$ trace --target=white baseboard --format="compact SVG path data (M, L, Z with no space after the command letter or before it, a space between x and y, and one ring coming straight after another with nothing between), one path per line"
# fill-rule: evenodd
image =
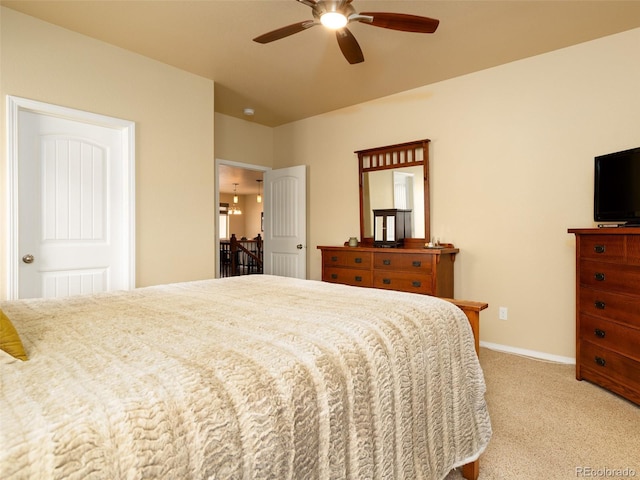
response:
M497 344L488 342L480 341L480 346L493 350L506 353L514 354L557 363L570 364L575 365L576 361L575 358L561 356L530 350L513 347L505 345Z

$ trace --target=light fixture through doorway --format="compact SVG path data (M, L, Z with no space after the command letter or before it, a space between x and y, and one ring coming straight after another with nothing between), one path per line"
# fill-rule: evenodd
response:
M261 185L263 180L262 179L258 179L255 181L259 183L259 192L257 196L257 203L262 203L262 190Z
M238 183L234 183L234 189L233 193L234 193L233 199L233 203L230 209L229 210L229 214L234 215L241 215L242 211L238 208L238 200L239 200L238 196L236 192L236 188L239 184Z

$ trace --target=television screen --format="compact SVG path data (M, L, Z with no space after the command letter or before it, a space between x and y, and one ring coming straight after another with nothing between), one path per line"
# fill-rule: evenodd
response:
M637 148L595 157L594 216L595 221L616 222L626 222L630 224L640 224L640 147Z

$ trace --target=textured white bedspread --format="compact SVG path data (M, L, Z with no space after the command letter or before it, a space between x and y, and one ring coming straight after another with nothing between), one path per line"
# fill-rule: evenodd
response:
M0 357L0 479L270 479L275 480L298 479L441 479L453 467L477 458L489 442L491 427L484 399L485 386L467 319L457 307L433 297L268 276L258 275L145 288L131 291L55 300L25 300L1 305L20 334L30 359L24 363L6 355Z

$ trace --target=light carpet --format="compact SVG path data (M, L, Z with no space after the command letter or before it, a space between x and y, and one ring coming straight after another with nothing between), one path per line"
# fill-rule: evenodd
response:
M594 478L625 478L640 479L640 407L606 390L585 381L575 380L575 366L548 362L481 348L480 357L487 385L486 397L493 427L493 436L485 452L481 457L479 480L508 479L512 480ZM461 473L454 470L445 480L457 480L462 478Z

